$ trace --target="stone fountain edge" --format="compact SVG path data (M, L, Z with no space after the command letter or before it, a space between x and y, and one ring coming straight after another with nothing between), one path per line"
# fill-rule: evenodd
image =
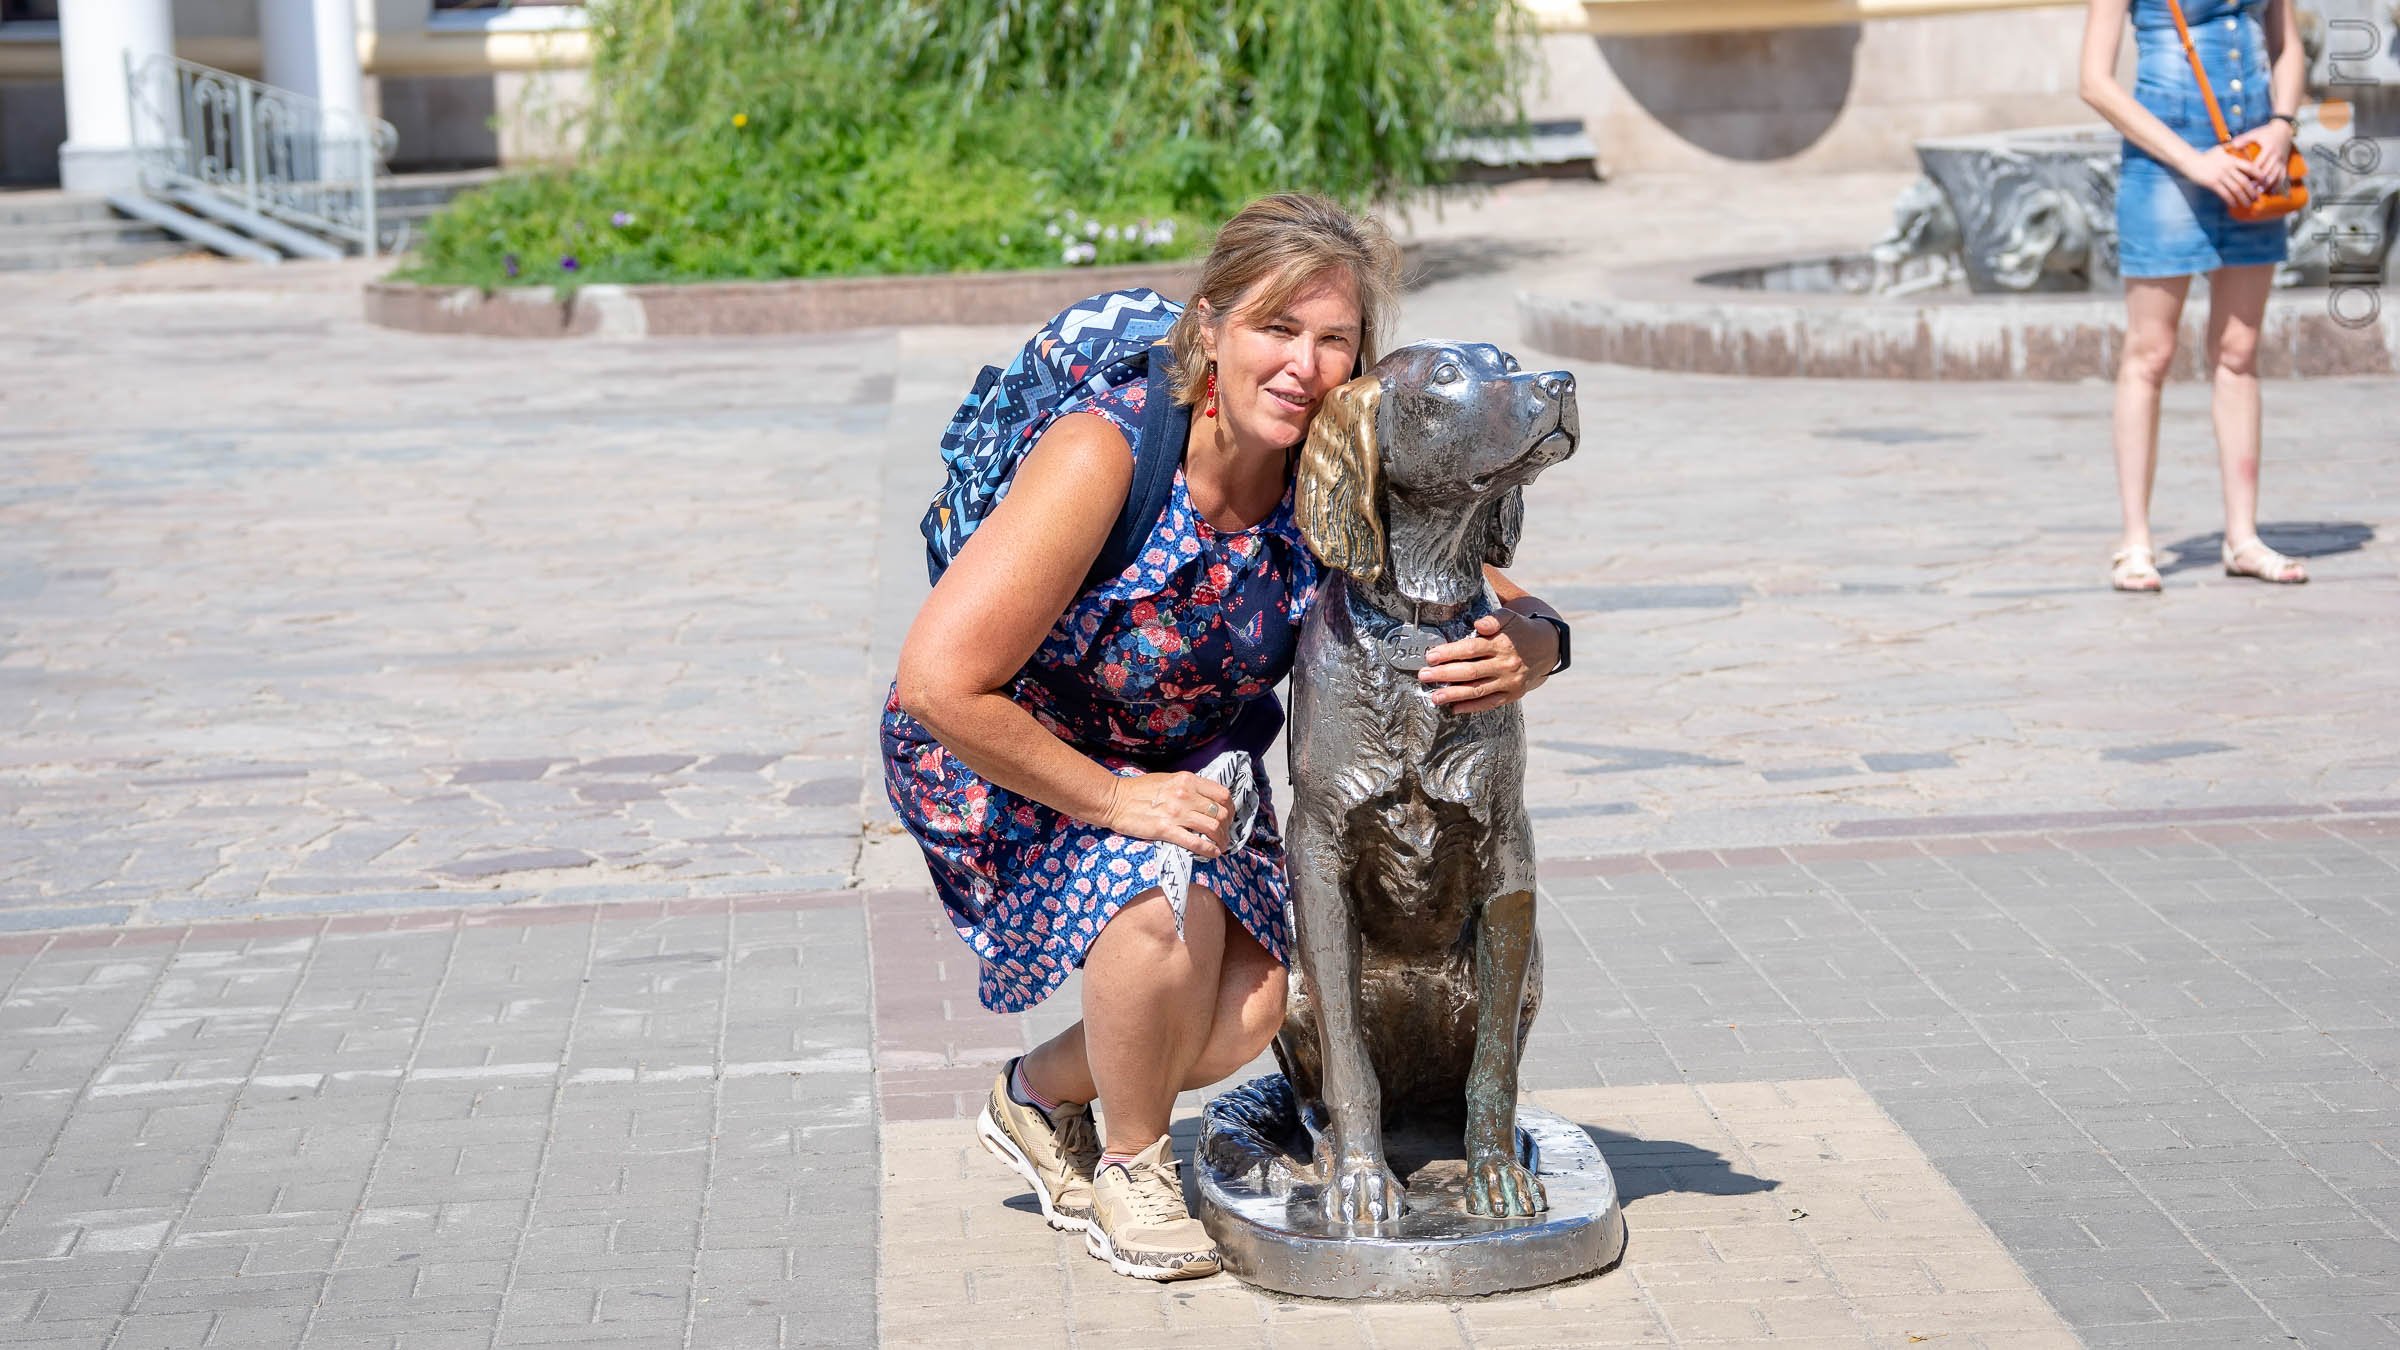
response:
M1555 355L1654 370L1709 374L1825 378L2075 381L2112 378L2123 341L2123 300L2116 295L2062 294L1901 299L1827 293L1741 291L1698 283L1701 274L1794 261L1793 256L1741 255L1650 265L1601 274L1582 294L1519 293L1516 304L1523 342ZM2324 288L2278 291L2270 299L2260 343L2259 373L2275 379L2400 373L2400 315L2381 305L2372 322L2351 328L2333 318ZM2196 296L2184 314L2173 378L2201 379L2206 303Z

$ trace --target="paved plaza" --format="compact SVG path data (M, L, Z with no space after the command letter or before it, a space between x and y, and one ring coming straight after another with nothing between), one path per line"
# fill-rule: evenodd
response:
M1577 621L1577 668L1527 701L1548 988L1525 1071L1532 1098L1593 1131L1627 1195L1627 1261L1597 1279L1525 1296L1360 1308L1259 1295L1227 1277L1161 1287L1111 1276L972 1143L972 1116L999 1062L1074 1017L1073 989L1025 1016L992 1016L880 794L872 727L924 578L916 519L939 476L934 440L975 369L1023 339L1010 329L908 329L784 339L518 342L387 333L358 321L362 265L174 265L0 278L0 1339L23 1347L1153 1345L2400 1346L2400 379L2268 384L2267 538L2311 561L2307 588L2223 578L2205 391L2169 389L2156 522L2172 553L2160 597L2105 590L2114 526L2105 386L1724 380L1577 364L1585 444L1534 489L1517 577ZM1875 235L1899 178L1746 195L1680 180L1521 185L1417 223L1423 268L1401 334L1517 340L1511 295L1649 258L1853 245Z

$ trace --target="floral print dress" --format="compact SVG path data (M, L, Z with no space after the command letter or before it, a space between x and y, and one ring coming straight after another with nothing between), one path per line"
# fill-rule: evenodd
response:
M1073 601L1011 685L1010 695L1052 733L1122 776L1158 767L1222 735L1249 701L1267 694L1291 668L1300 622L1317 589L1317 565L1295 526L1290 490L1270 518L1243 532L1216 530L1194 510L1179 468L1162 515L1138 561ZM1157 884L1159 844L1113 833L988 782L954 757L898 705L896 683L880 724L887 793L903 825L922 847L947 916L980 960L979 999L996 1012L1020 1011L1041 1001L1081 964L1088 947L1119 907ZM1194 865L1193 882L1221 897L1230 915L1280 962L1287 959L1286 879L1281 842L1262 772L1260 816L1244 849ZM1130 447L1137 445L1145 387L1137 383L1078 406L1114 422Z

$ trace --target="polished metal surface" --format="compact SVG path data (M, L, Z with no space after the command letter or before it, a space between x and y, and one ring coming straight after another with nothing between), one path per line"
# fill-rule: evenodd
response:
M1291 766L1295 798L1287 835L1296 948L1285 1026L1275 1045L1300 1133L1272 1124L1315 1179L1276 1214L1226 1211L1207 1220L1235 1234L1227 1268L1294 1293L1488 1292L1590 1271L1606 1243L1578 1237L1534 1260L1519 1233L1549 1208L1548 1177L1520 1145L1516 1071L1540 991L1532 835L1523 799L1524 724L1516 704L1464 714L1437 705L1417 675L1428 647L1469 635L1477 618L1501 610L1482 568L1510 561L1522 523L1524 486L1575 450L1579 437L1572 375L1523 372L1514 357L1486 343L1422 343L1394 352L1331 396L1315 420L1297 472L1298 522L1328 573L1303 628L1292 681ZM1442 1186L1409 1191L1394 1160ZM1218 1160L1270 1177L1233 1148ZM1203 1195L1241 1194L1221 1176ZM1365 1243L1355 1261L1338 1254L1350 1241Z
M1464 1205L1463 1167L1458 1161L1434 1159L1413 1167L1407 1181L1407 1207L1398 1220L1369 1232L1328 1228L1317 1211L1324 1173L1311 1156L1313 1144L1286 1079L1278 1075L1259 1078L1215 1099L1206 1110L1196 1157L1203 1219L1229 1271L1248 1282L1284 1293L1341 1298L1461 1297L1537 1287L1604 1269L1619 1260L1627 1233L1612 1174L1583 1127L1538 1108L1519 1106L1516 1126L1519 1155L1539 1178L1550 1204L1540 1215L1497 1218L1469 1214Z

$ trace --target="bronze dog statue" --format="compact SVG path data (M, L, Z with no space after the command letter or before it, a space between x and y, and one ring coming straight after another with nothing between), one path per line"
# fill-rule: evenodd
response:
M1387 1162L1384 1127L1405 1121L1464 1130L1466 1210L1490 1216L1533 1215L1547 1206L1540 1184L1520 1159L1515 1128L1518 1064L1540 993L1540 963L1534 925L1535 857L1522 791L1525 723L1517 705L1458 715L1433 704L1417 677L1428 647L1469 634L1476 617L1499 610L1481 567L1509 563L1521 526L1523 485L1573 452L1579 437L1572 375L1523 373L1514 358L1488 344L1426 343L1400 349L1333 393L1315 420L1299 466L1298 523L1327 572L1302 633L1292 682L1291 771L1295 797L1287 834L1298 956L1277 1056L1311 1123L1321 1121L1322 1215L1333 1225L1380 1224L1402 1213L1405 1191Z

